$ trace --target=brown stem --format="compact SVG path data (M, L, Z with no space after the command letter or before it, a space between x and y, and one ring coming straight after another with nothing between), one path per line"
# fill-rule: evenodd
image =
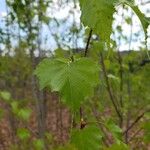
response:
M128 63L129 71L127 74L127 88L128 100L130 103L131 99L131 86L132 88L130 80L131 67L131 63ZM126 128L130 127L129 126L129 125L131 118L131 114L130 116L131 111L129 107L127 109L127 113L126 118L127 116L126 123ZM128 143L128 132L126 132L125 135L125 142ZM129 57L129 52L128 55Z
M123 107L123 99L122 95L123 89L123 71L122 58L120 53L118 50L118 62L120 66L120 71L119 69L120 77L120 106Z
M133 121L133 123L125 130L123 134L125 134L129 132L129 130L130 130L143 118L146 112L149 112L150 110L148 110L144 112L135 119L135 121Z
M120 121L121 123L122 121L122 116L115 102L111 89L109 81L106 70L104 62L103 54L101 53L100 52L101 62L102 68L104 75L106 83L107 89L107 91L109 95L111 101L117 114Z
M87 55L88 51L90 43L90 42L92 35L93 30L91 29L89 34L86 46L84 56L85 58Z
M123 71L122 58L120 53L118 50L118 61L120 68L119 72L120 76L120 103L121 109L123 108L123 94L122 96L123 90ZM122 118L122 120L120 120L120 125L122 128L123 120L123 115L122 109L121 111L121 113L120 111Z
M83 111L81 106L80 109L80 121L83 117Z
M85 49L84 56L85 58L87 55L90 43L91 38L92 36L92 32L93 32L91 28L88 38ZM80 108L80 118L81 124L80 122L80 127L82 130L82 125L83 115L83 111L81 106Z
M92 110L93 114L94 115L99 126L101 130L104 134L106 138L107 139L103 139L104 144L107 146L109 146L111 143L111 141L109 137L104 129L102 125L99 121L99 116L102 116L100 115L99 115L95 108L93 106Z
M129 126L130 120L130 110L128 109L127 115L126 128L130 127ZM128 141L128 132L126 132L125 135L125 142L127 145Z
M128 141L128 143L132 141L136 136L137 135L142 131L142 128L141 128L137 130Z

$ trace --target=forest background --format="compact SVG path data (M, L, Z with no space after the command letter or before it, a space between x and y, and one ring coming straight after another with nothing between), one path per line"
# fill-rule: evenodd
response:
M150 46L150 0L135 0L135 2L128 0L110 0L109 2L104 0L90 2L89 0L32 0L0 0L0 150L48 150L52 149L57 150L98 150L102 149L107 150L126 150L130 149L141 150L148 150L150 147L150 56L149 52ZM69 68L65 69L67 63Z

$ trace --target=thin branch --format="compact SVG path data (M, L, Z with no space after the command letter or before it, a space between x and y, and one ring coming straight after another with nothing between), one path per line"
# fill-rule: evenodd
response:
M80 108L80 120L84 119L83 118L83 111L81 106Z
M150 111L150 110L147 110L144 112L135 119L135 121L133 121L133 123L125 130L123 134L127 134L129 131L130 130L144 117L145 113Z
M145 113L142 113L141 115L137 117L133 123L128 127L124 133L124 134L129 132L129 130L133 128L135 124L136 124L140 121L141 117L142 119Z
M106 138L107 139L103 139L103 141L107 147L108 146L111 144L111 140L107 134L103 127L104 127L105 126L105 128L107 127L103 124L105 123L98 121L100 120L99 115L100 117L102 116L98 114L95 108L93 106L92 109L93 114L95 117L97 121L96 122L99 126L101 130L104 134ZM103 126L103 125L104 125L104 126Z
M142 128L141 128L137 130L128 141L128 143L132 141L142 130Z
M86 57L88 52L89 47L91 38L92 36L92 30L91 28L88 38L85 49L84 57ZM83 119L83 110L81 106L79 112L80 110L80 119L81 123L80 124L80 128L83 129L82 125Z
M120 88L119 99L121 100L119 100L121 108L121 112L120 112L122 116L122 121L120 122L120 126L122 126L123 120L123 113L122 115L123 111L122 113L123 103L123 83L124 85L123 80L123 65L122 60L121 53L119 50L117 51L118 57L119 69L120 83ZM124 12L122 9L122 16L121 14L122 19L121 20L121 24L123 24L124 18ZM119 49L121 45L121 40L119 40ZM124 9L124 6L123 7Z
M111 89L107 74L104 62L103 54L101 52L100 54L101 58L101 62L102 68L104 75L107 87L107 90L111 101L117 114L119 118L120 122L122 122L122 116L115 102Z
M118 52L118 57L119 69L120 83L119 87L120 85L120 89L119 93L120 91L119 96L119 102L120 106L119 104L121 110L120 111L120 115L121 113L122 119L120 121L120 127L122 127L124 118L123 117L123 111L122 110L124 106L123 101L123 84L124 86L123 77L123 64L121 54L119 50L118 50L117 54Z
M92 35L93 30L91 29L89 34L86 46L84 56L85 58L87 55L88 51L90 43L90 42Z
M118 52L118 62L120 66L120 71L119 69L120 77L120 104L123 109L123 98L122 94L123 90L123 71L122 58L119 50Z

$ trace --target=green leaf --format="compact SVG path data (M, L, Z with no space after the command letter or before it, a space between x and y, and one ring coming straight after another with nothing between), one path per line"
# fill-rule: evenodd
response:
M108 74L108 76L107 74L108 78L113 79L119 81L119 80L120 79L112 74Z
M106 46L105 42L99 42L95 41L97 42L92 42L92 46L89 52L89 57L93 59L94 60L99 61L100 53L105 50L106 50Z
M87 26L91 28L96 34L100 35L100 38L106 41L108 41L110 38L111 32L112 34L112 29L113 15L115 11L115 7L114 7L116 2L118 2L118 0L80 0L81 12L82 12L81 16L81 20L85 26Z
M111 134L112 134L114 138L117 143L120 143L121 139L122 135L121 137L122 133L122 129L118 126L110 119L109 121L108 119L108 123L107 121L106 125L109 130L110 132L111 130Z
M22 108L18 111L17 116L21 119L22 119L26 121L28 121L31 114L31 109L27 108Z
M71 138L71 144L72 144L79 150L99 150L101 146L101 138L102 140L101 132L97 126L91 125L93 126L85 127L84 129L80 130L73 130Z
M11 97L11 94L10 93L6 91L2 91L1 93L0 91L0 96L4 101L9 102Z
M63 146L59 146L56 150L77 150L73 145L67 144Z
M37 68L35 72L35 73L39 79L41 88L48 87L48 86L53 90L51 91L56 91L60 92L60 94L62 101L73 109L76 109L80 107L80 106L86 98L93 95L94 87L98 84L99 80L99 69L97 65L91 60L86 58L82 58L72 62L66 59L56 59L50 60L52 59L46 59L41 62Z
M47 16L42 15L41 18L41 19L45 24L49 24L51 18Z
M30 134L28 130L24 128L19 128L17 131L17 135L21 140L25 140L29 138L30 136Z
M64 58L62 57L68 58L69 56L69 51L68 50L64 50L60 48L58 48L53 52L55 53L55 57L60 58Z
M19 104L18 101L13 101L11 104L12 111L16 116L17 117L20 119L25 120L23 121L28 121L31 114L31 109L27 108L19 108Z
M127 5L132 8L132 9L135 13L139 19L141 23L145 34L145 35L146 40L148 35L147 34L147 29L150 24L150 18L146 17L140 10L138 7L139 6L134 5L134 3L132 1L130 2L126 0L124 0L123 3Z
M13 101L11 104L12 112L15 114L17 114L19 110L19 103L17 101Z
M3 118L4 114L4 110L0 108L0 120Z
M104 150L130 150L128 146L126 144L122 143L118 144L113 144L112 146L108 148L104 148Z
M147 37L147 30L148 26L150 23L150 18L148 18L141 12L137 6L135 6L132 0L131 1L127 0L88 0L80 0L81 14L81 20L85 26L87 26L92 29L96 34L100 35L100 37L102 40L109 41L112 30L113 15L115 12L115 6L119 4L125 4L132 8L132 9L138 17L140 20L145 33L146 39Z
M143 127L144 129L144 134L145 132L144 137L144 142L149 143L150 141L150 122L145 122Z
M37 139L33 141L33 143L35 150L43 150L44 148L44 141L40 139Z
M109 59L105 59L107 60L104 60L104 62L106 69L110 69L110 64L111 64Z

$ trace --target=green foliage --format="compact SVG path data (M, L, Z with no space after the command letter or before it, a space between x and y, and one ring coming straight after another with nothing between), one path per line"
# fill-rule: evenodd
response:
M89 57L93 59L94 60L99 61L100 55L100 53L104 50L106 50L106 44L104 42L100 42L96 41L97 42L93 42L92 45L92 46L89 52Z
M3 109L0 109L0 119L2 119L4 115L4 113Z
M147 39L147 29L150 23L150 19L146 17L132 1L124 0L85 0L80 0L81 12L82 12L81 16L81 20L85 26L87 26L91 28L95 33L99 35L102 40L110 42L109 40L112 32L113 15L116 11L115 6L119 5L120 4L125 4L129 6L136 14L139 18L143 27L144 32Z
M101 146L101 142L102 138L101 132L98 127L94 125L90 125L90 126L83 128L85 129L80 130L76 129L78 130L73 130L72 133L71 140L71 144L73 144L77 149L78 150L99 150Z
M149 87L150 75L150 69L149 65L142 66L139 61L146 57L140 59L141 53L137 56L132 54L116 53L117 45L117 41L110 39L112 31L113 15L117 12L116 7L127 5L133 10L141 23L147 39L147 29L150 23L150 19L145 16L135 4L133 0L79 0L81 11L81 22L88 27L88 31L92 31L93 36L87 42L88 58L81 58L84 52L82 49L75 49L79 46L76 38L78 30L74 22L69 34L69 40L64 38L58 39L57 35L50 31L56 42L59 48L52 52L50 59L45 59L36 67L35 75L38 77L41 89L48 87L51 91L58 92L63 103L69 106L70 110L77 111L70 115L73 121L70 126L77 127L76 125L82 122L75 122L80 119L85 118L86 127L82 129L73 128L71 134L71 140L62 146L53 146L53 138L51 134L47 133L41 133L42 125L45 126L44 122L47 111L43 110L46 100L36 103L39 110L37 115L39 131L39 136L44 135L44 139L32 139L32 136L28 129L22 128L21 126L25 127L29 120L31 113L31 109L27 108L23 101L13 99L13 97L20 99L20 89L26 84L25 80L32 81L31 85L27 82L27 88L33 88L34 94L42 99L42 95L39 91L33 76L31 75L39 58L34 56L34 52L38 52L42 55L43 42L41 33L43 31L43 23L51 29L50 22L51 18L47 15L47 9L52 1L32 0L34 1L26 0L22 1L18 0L13 1L7 0L8 10L9 13L6 19L7 28L6 29L7 44L5 45L9 52L13 52L15 56L1 56L0 63L0 76L4 82L2 86L6 87L13 92L12 98L10 93L4 91L0 93L0 97L8 110L4 110L12 115L12 119L18 129L15 136L17 143L12 150L25 150L29 149L40 150L46 149L63 150L129 150L129 146L123 143L127 137L134 146L134 139L141 140L141 144L150 142L150 126L149 122L143 122L149 119L149 114L143 115L143 119L139 120L135 118L138 116L137 111L142 112L142 109L148 108L150 101ZM128 135L124 135L122 131L126 131L134 119L138 120L135 129L144 124L142 131L144 141L134 134L129 135L129 133L134 133L134 126L129 130ZM12 37L11 32L9 23L14 23L19 32L18 35L18 45L14 48L10 48ZM122 32L122 25L118 25L116 29L122 35L117 40L123 39L127 42L127 37L123 36ZM73 50L62 50L65 49L71 49L60 42L64 41L72 44ZM67 122L63 115L63 110L61 109L56 113L61 113L59 117ZM127 25L132 25L132 18L125 18ZM60 26L59 22L55 18L54 26ZM100 70L97 63L101 62L102 69ZM61 120L59 124L63 127L65 123ZM1 35L0 40L5 34L0 30ZM0 109L0 118L4 111ZM23 97L26 89L22 88ZM116 115L115 110L120 114L119 117ZM73 11L70 12L71 15L76 7L75 3ZM83 108L83 115L82 112L81 104ZM61 23L65 23L64 19ZM111 147L106 147L107 144ZM121 7L126 9L128 7ZM48 35L44 42L46 42ZM28 42L21 42L23 40ZM99 126L93 125L98 124Z
M53 150L77 150L74 146L70 144L66 144L65 146L61 146L56 149L56 148Z
M2 91L1 93L0 91L0 96L4 101L9 102L11 97L10 93L6 91Z
M81 19L85 26L87 26L94 30L95 33L101 36L100 37L100 38L106 41L108 41L110 37L110 35L112 31L112 29L113 15L115 11L115 7L114 7L117 0L84 0L80 0L81 12L82 12Z
M20 105L20 101L16 100L12 100L11 95L10 93L6 91L2 91L1 93L0 91L0 96L3 100L4 101L9 105L11 106L11 110L12 112L15 116L16 117L19 119L26 121L28 121L31 114L31 109L24 107L26 106L22 107Z
M64 58L69 58L69 51L58 48L58 49L55 50L55 57L57 58L61 58L66 57Z
M44 141L40 139L37 139L33 141L33 143L34 149L39 150L43 150L44 148Z
M17 101L13 101L11 104L12 111L16 117L22 120L27 121L28 121L31 114L31 109L27 108L23 107L25 108L23 108L19 106L19 102Z
M114 138L116 143L120 143L122 139L121 140L122 134L122 129L111 120L109 120L106 122L106 126L107 128L111 133Z
M22 108L18 111L17 116L21 119L22 119L26 121L28 121L31 114L31 109L27 108Z
M18 130L17 128L17 136L20 138L18 139L25 140L29 139L30 135L30 133L27 129L23 128L19 128Z
M104 148L104 150L130 150L128 146L126 144L122 143L118 144L113 144L112 146L108 148Z
M133 2L129 2L128 0L123 0L123 3L127 5L132 8L132 9L135 13L139 19L141 23L145 34L145 38L147 39L147 35L148 37L147 32L148 27L150 24L150 18L146 17L140 10L137 5L136 7Z
M150 142L150 122L148 122L144 123L144 126L143 126L145 134L144 139L145 142L148 143Z
M51 91L56 91L60 92L60 94L62 101L66 104L72 109L76 109L80 107L80 106L86 98L93 95L93 91L97 84L98 84L99 70L98 66L92 60L85 58L81 58L72 62L66 59L56 59L52 60L50 59L46 59L40 63L35 72L40 81L40 85L42 89L43 88L48 86L53 90Z

